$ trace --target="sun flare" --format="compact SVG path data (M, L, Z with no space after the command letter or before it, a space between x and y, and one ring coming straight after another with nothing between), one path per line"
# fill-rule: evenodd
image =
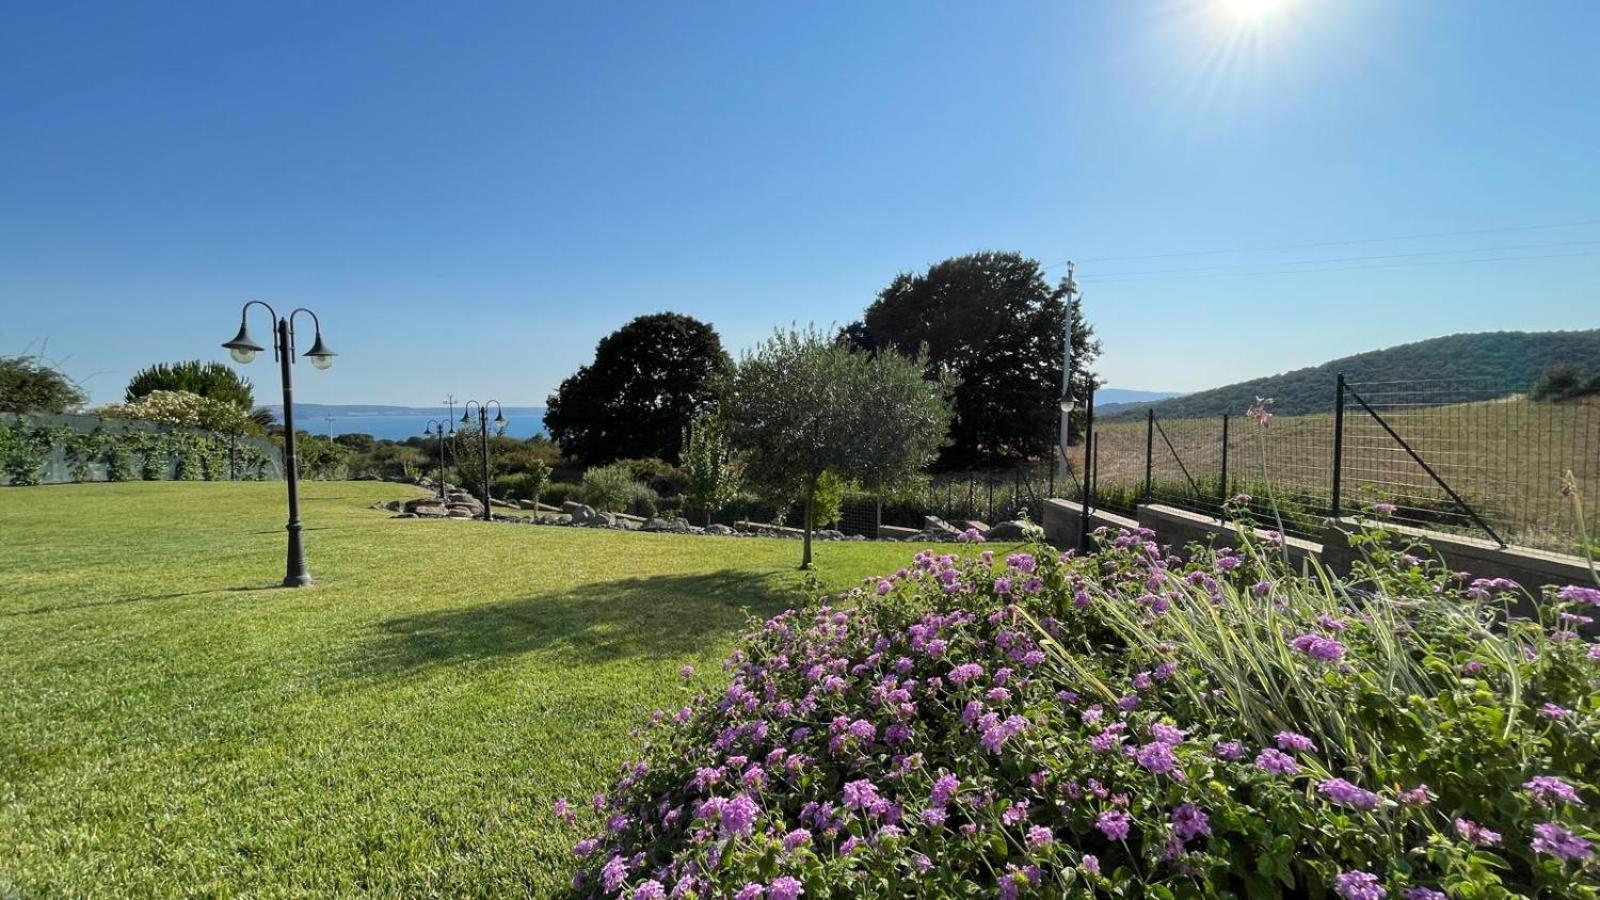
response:
M1248 24L1258 23L1279 11L1287 4L1287 0L1217 0L1228 15L1238 22Z

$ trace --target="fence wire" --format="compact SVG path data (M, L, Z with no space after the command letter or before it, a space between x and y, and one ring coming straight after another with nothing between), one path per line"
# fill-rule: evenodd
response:
M1571 471L1580 494L1596 506L1600 495L1600 396L1538 402L1491 378L1350 383L1346 386L1340 452L1340 507L1343 514L1360 514L1389 503L1396 521L1426 528L1502 539L1507 543L1567 553L1583 552L1573 504L1562 495L1562 476ZM1096 422L1095 432L1094 504L1115 511L1129 511L1148 494L1151 501L1218 516L1226 499L1243 495L1259 522L1274 522L1281 515L1287 533L1314 537L1333 510L1337 385L1329 384L1329 412L1273 419L1265 426L1240 414L1229 417L1225 444L1223 417Z

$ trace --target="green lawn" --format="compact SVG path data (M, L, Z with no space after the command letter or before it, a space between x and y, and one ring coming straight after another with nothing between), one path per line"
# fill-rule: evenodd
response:
M390 518L369 504L412 495L410 488L373 482L306 485L303 507L314 588L282 590L284 508L281 484L141 483L0 489L0 896L299 895L548 895L566 882L569 837L554 825L548 808L555 795L585 797L606 785L634 743L626 733L654 708L679 704L689 695L675 674L685 662L700 668L699 684L716 684L720 661L748 613L769 615L798 596L798 543ZM831 588L900 566L912 552L903 545L829 543L817 547L821 578Z

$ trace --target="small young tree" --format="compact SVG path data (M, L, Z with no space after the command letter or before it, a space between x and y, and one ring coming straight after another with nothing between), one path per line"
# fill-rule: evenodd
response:
M713 513L733 500L739 489L739 480L733 449L728 437L726 423L720 418L706 413L695 419L683 432L682 457L686 481L685 500L690 507L703 510L706 525L710 526Z
M816 492L824 471L859 482L868 489L887 489L906 481L934 460L950 425L949 395L955 384L951 375L926 379L924 362L885 348L874 354L835 340L814 328L778 332L740 359L724 389L721 408L733 446L746 460L745 477L768 491L803 497L805 512L802 569L811 567Z

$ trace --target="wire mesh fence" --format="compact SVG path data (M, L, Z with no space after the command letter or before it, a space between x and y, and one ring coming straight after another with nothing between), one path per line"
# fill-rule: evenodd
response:
M1096 423L1093 433L1093 504L1126 513L1144 499L1219 517L1226 499L1240 496L1262 522L1282 518L1287 533L1315 537L1330 514L1358 514L1382 504L1398 522L1436 530L1477 535L1506 543L1570 553L1584 549L1572 503L1562 495L1562 478L1570 471L1582 497L1600 498L1600 395L1540 402L1491 379L1444 381L1413 380L1329 385L1329 412L1271 419L1268 425L1242 415L1172 420L1150 415L1143 420ZM1082 447L1068 457L1081 470Z
M1593 498L1600 490L1600 396L1538 402L1524 395L1507 395L1504 384L1492 379L1456 379L1445 381L1398 381L1351 383L1346 386L1341 474L1345 507L1388 503L1396 520L1422 527L1487 536L1499 542L1570 552L1582 550L1574 508L1562 494L1563 476L1571 471L1581 494Z

